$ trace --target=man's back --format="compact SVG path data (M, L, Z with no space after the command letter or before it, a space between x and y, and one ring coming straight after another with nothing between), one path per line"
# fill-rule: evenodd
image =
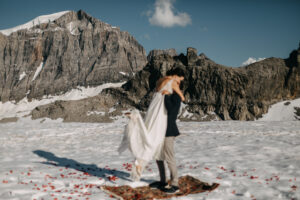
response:
M181 103L181 100L178 94L176 93L174 93L170 95L165 95L165 106L167 110L168 120L166 135L166 137L173 136L177 136L180 134L178 128L176 124L177 115L178 115Z

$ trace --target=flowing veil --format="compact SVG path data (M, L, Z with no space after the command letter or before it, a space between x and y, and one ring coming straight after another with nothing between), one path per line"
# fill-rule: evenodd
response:
M172 80L171 78L159 92L154 93L149 107L143 120L139 111L137 110L132 111L130 116L130 120L125 128L123 138L120 146L118 150L120 154L128 148L132 153L135 158L135 165L141 166L141 172L136 171L136 168L134 167L131 175L134 180L139 180L143 169L149 161L154 160L152 159L161 160L162 158L161 151L163 144L167 127L167 112L164 103L164 95L161 93L164 89L171 93L173 92L172 87Z

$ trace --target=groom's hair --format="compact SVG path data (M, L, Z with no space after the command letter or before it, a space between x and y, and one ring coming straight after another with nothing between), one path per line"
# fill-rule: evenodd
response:
M184 77L184 70L181 68L177 67L175 68L174 68L170 70L165 74L169 76L171 75L175 75Z

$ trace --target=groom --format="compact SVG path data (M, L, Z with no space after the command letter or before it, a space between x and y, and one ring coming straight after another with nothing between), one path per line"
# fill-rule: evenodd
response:
M158 188L165 192L170 194L175 193L179 191L178 179L178 175L175 157L174 154L174 145L175 137L180 134L178 128L176 124L177 115L178 115L181 103L181 99L178 94L175 92L169 95L167 91L165 91L161 94L165 94L165 101L164 101L167 112L168 117L167 122L167 128L164 142L162 152L162 156L164 160L156 160L158 166L160 177L160 181L155 182L148 185L152 188ZM177 76L183 80L184 76L183 70L176 68L166 75ZM171 175L171 181L169 186L167 183L165 169L164 161L166 161Z

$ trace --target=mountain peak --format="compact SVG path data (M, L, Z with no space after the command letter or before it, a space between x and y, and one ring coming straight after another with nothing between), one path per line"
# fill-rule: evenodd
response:
M160 55L168 55L172 57L175 56L177 56L176 50L173 48L169 49L155 49L150 51L147 57L148 62L149 61L154 57Z
M47 15L39 16L28 22L22 25L17 26L13 28L2 30L0 30L0 34L1 33L6 36L10 36L12 33L23 30L24 31L28 31L28 33L41 33L45 31L61 31L65 29L69 30L72 35L78 35L80 30L88 28L92 28L93 24L99 24L98 30L110 31L114 31L116 30L120 31L119 27L112 26L100 20L93 17L82 10L78 11L64 11Z
M77 10L77 15L79 20L86 18L88 19L93 18L91 16L86 13L86 12L81 9L78 11Z
M69 12L71 11L61 11L63 12L59 12L47 15L43 15L39 16L28 22L24 24L11 28L3 30L0 30L1 33L7 36L8 36L12 33L23 29L29 29L35 26L40 24L47 23L51 22L59 18Z
M80 10L79 11L67 11L39 17L23 25L4 31L4 35L0 33L0 64L0 71L10 71L10 73L4 81L0 82L0 88L7 88L7 90L0 90L0 100L4 101L11 100L15 100L19 101L23 98L39 98L44 95L52 95L67 91L78 86L95 86L109 82L118 82L126 80L145 65L146 61L145 49L140 45L132 35L97 19ZM3 85L15 85L12 87L7 87Z

